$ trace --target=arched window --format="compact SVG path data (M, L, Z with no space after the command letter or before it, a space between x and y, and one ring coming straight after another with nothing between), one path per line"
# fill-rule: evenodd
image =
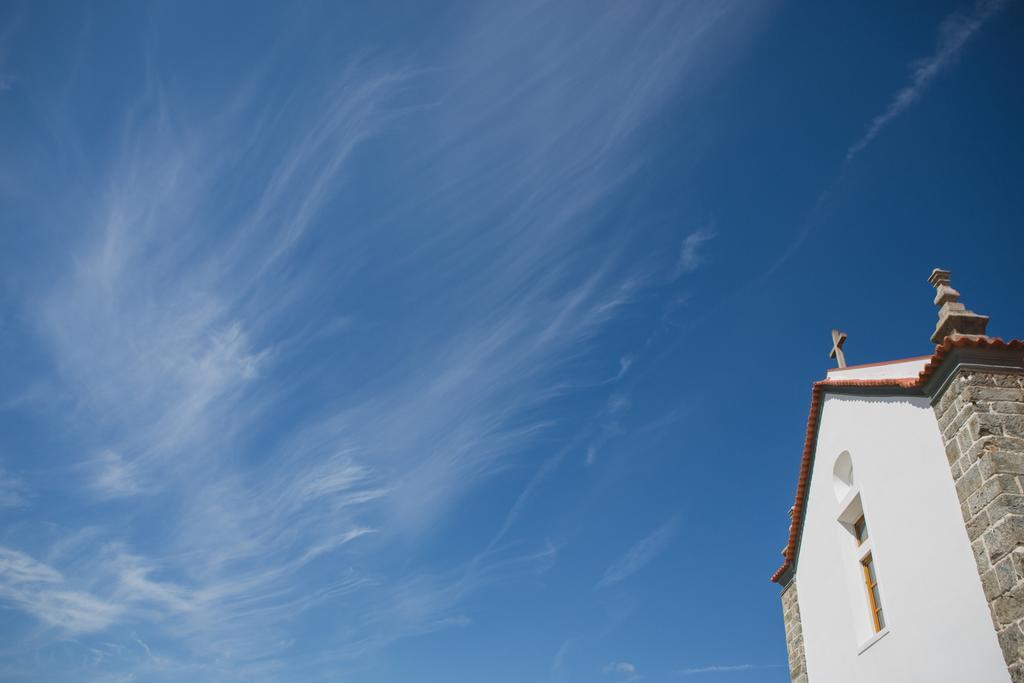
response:
M852 459L849 451L843 451L836 459L833 470L833 481L836 498L841 503L853 488L854 484Z
M886 623L881 601L870 534L860 490L855 479L853 460L849 451L843 451L837 456L833 468L833 484L840 511L837 519L848 534L848 538L843 537L848 544L845 555L855 560L859 566L857 575L862 583L867 610L869 634L879 635L885 628Z

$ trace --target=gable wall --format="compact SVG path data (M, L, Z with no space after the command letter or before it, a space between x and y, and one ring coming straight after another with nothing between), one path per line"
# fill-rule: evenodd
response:
M824 401L795 579L799 587L799 603L809 683L857 681L954 680L1009 681L1009 677L998 644L968 538L935 415L927 398L877 398L828 394ZM859 491L867 520L888 632L862 652L858 651L873 638L864 585L852 535L836 520L841 510L833 482L833 462L843 450L851 452L856 487Z

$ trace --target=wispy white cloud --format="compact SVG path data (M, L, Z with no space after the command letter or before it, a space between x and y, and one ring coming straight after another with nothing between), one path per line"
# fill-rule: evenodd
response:
M597 588L606 588L622 582L641 570L660 555L668 546L678 526L678 518L672 518L632 546L628 551L609 566L601 579L597 584Z
M677 279L682 275L696 270L704 260L704 255L701 247L716 236L715 230L708 225L686 235L681 244L678 257L673 270L673 279Z
M724 673L748 671L776 668L780 668L785 665L766 665L744 664L737 664L733 665L715 665L683 669L675 672L677 676L685 677L706 674Z
M86 592L71 589L60 572L22 552L8 548L0 547L0 599L10 602L36 617L42 622L63 632L72 634L93 632L101 630L117 619L120 609L115 605L101 600Z
M28 583L59 583L62 579L60 573L45 564L38 562L28 555L12 549L0 547L0 575L5 585L18 585Z
M977 0L968 8L955 11L942 22L938 33L936 49L932 54L911 64L911 81L898 91L884 111L870 122L863 136L848 149L845 162L850 161L875 139L886 126L917 102L938 75L955 62L972 37L1006 5L1006 0Z
M102 500L131 498L138 510L157 500L174 514L158 546L130 549L110 524L71 556L56 559L74 567L75 583L40 588L38 583L4 590L3 597L41 620L78 632L98 632L118 623L149 623L158 618L164 630L201 660L215 658L222 643L233 640L236 658L269 656L280 650L279 624L320 603L341 599L378 581L343 565L330 580L307 585L295 578L316 563L373 534L375 528L359 519L368 507L386 498L390 489L373 468L360 462L337 422L291 429L276 452L256 452L251 463L240 462L240 437L271 403L280 405L290 389L255 391L273 365L288 333L274 335L289 301L310 286L274 272L337 188L353 151L387 117L374 110L404 76L400 70L381 77L370 68L345 73L339 84L324 91L324 107L304 109L304 137L284 150L255 206L241 210L226 232L193 231L229 209L211 186L235 174L245 135L258 134L236 119L213 116L205 128L181 122L167 91L138 105L139 112L122 133L123 146L83 215L97 217L82 232L73 266L34 301L39 336L52 355L62 388L73 395L77 438L96 443L96 453L73 465ZM307 335L337 334L349 320L335 315Z
M510 531L538 488L593 435L585 431L546 457L483 550L420 570L408 553L430 546L468 490L496 475L544 436L567 426L543 417L542 407L594 378L573 382L574 363L650 284L645 268L627 265L618 235L601 234L609 202L638 166L629 145L663 102L717 62L707 38L735 5L610 5L583 13L556 5L498 3L475 16L447 45L440 70L425 70L382 61L332 65L326 81L267 93L248 83L213 103L195 102L154 75L117 134L108 165L97 164L80 195L68 196L71 258L57 264L25 304L69 408L54 417L83 448L67 471L85 474L87 489L68 492L116 514L87 531L69 526L33 558L11 549L0 599L41 620L81 634L141 634L119 643L135 652L140 676L162 656L157 641L174 645L159 666L181 673L195 666L217 680L305 680L400 638L473 623L464 606L480 590L551 567L560 548L548 539L509 541ZM362 196L350 187L370 146L404 134L402 161L387 171L396 191L386 210L365 215ZM653 534L608 570L604 586L625 579L659 554L671 531ZM609 430L630 408L629 393L620 389L594 418ZM309 611L331 604L312 642L295 642L293 628ZM277 674L291 648L303 648L310 676ZM680 269L696 268L704 235L680 249ZM332 354L298 355L329 341ZM635 358L624 355L616 379L628 374Z
M505 537L519 518L525 508L548 478L556 471L565 457L575 447L575 442L571 442L546 460L531 478L506 515L498 531L487 546L486 552L493 550Z
M114 451L107 449L83 463L83 469L87 471L90 476L92 488L100 498L110 499L137 495L146 492L146 486L140 479L137 469L131 462L127 461Z
M868 124L863 135L849 147L842 164L836 175L820 193L802 221L795 237L766 272L765 277L771 276L795 254L824 216L834 192L842 183L853 160L894 120L918 102L936 78L945 70L954 64L972 38L1007 4L1006 0L977 0L968 8L958 10L947 16L939 27L936 50L927 57L910 63L911 81L897 92L882 113L873 118Z
M607 664L602 667L602 673L615 677L615 680L625 683L634 683L642 678L638 672L636 667L633 663L626 661L615 661Z
M120 611L117 606L103 601L85 592L52 590L43 590L38 592L28 591L11 594L12 600L47 624L65 632L73 634L90 633L103 630L117 619Z
M629 371L637 359L635 354L630 353L621 356L619 361L620 369L615 379L618 380L625 376Z
M565 671L567 667L567 662L574 639L571 638L564 641L556 651L553 657L549 673L549 679L553 681L560 680L564 677Z

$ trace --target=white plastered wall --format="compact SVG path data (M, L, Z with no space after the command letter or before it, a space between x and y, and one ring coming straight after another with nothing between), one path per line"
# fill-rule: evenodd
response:
M828 394L824 400L796 577L810 683L946 681L1009 682L971 550L933 411L925 398L855 396ZM858 496L866 518L887 627L879 637L872 626L856 541L838 517ZM851 454L853 469L853 489L835 486L833 465L843 450Z

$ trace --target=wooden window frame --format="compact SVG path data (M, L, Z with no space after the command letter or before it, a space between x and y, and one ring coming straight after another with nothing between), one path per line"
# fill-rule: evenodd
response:
M875 633L881 632L882 628L879 618L879 614L882 610L881 605L877 604L874 596L874 592L878 585L877 578L877 569L875 572L875 578L873 583L871 577L873 566L873 558L871 553L867 553L860 561L864 577L865 585L867 589L868 602L870 607L873 627Z

